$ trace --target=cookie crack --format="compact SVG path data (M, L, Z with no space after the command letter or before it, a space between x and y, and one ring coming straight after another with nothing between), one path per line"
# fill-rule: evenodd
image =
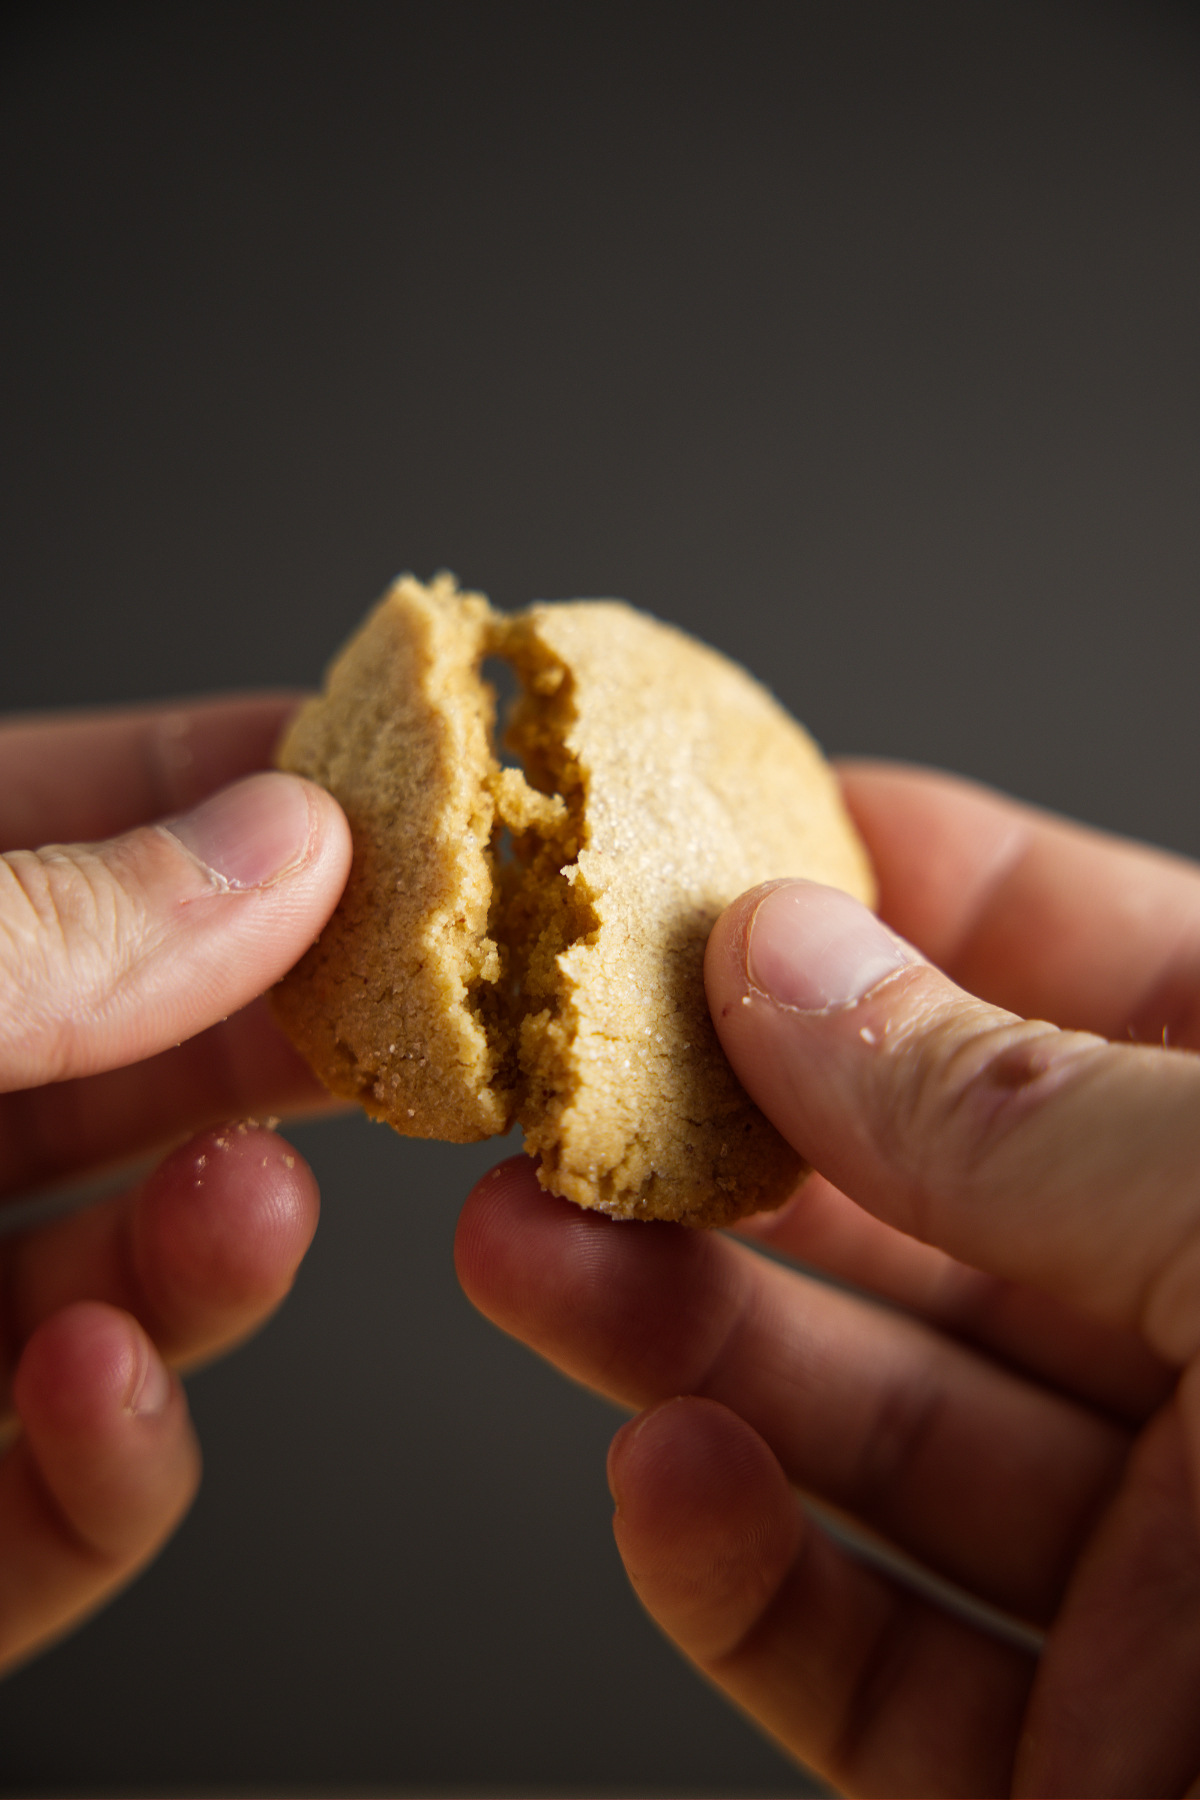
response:
M512 1095L510 1116L528 1128L532 1118L559 1117L572 1102L576 1085L569 1049L574 1035L570 981L559 962L565 952L596 934L600 922L577 859L587 840L587 777L569 750L570 729L576 717L573 677L563 662L541 644L528 616L491 614L478 676L483 681L485 660L500 659L516 676L518 689L486 783L496 812L489 848L493 886L487 933L500 958L497 978L478 984L472 997L484 1032L496 1055L500 1080ZM511 754L506 767L497 752L506 748Z

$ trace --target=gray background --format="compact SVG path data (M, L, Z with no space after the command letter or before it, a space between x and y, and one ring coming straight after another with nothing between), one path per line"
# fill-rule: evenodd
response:
M2 381L3 707L40 708L314 680L329 653L396 569L450 567L501 602L614 592L701 633L766 679L827 745L948 765L1106 826L1198 853L1200 609L1200 37L1192 10L1168 5L925 3L511 8L243 3L24 8L4 26ZM492 1153L411 1144L352 1120L297 1130L326 1198L320 1236L286 1312L247 1352L190 1384L209 1461L198 1507L152 1573L86 1631L0 1687L2 1791L257 1789L805 1793L804 1779L692 1677L637 1613L611 1546L602 1456L616 1418L478 1321L456 1291L448 1255L458 1200Z

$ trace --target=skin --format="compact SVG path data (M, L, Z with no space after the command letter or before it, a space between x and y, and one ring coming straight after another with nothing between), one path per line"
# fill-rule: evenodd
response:
M776 886L739 899L713 930L705 972L712 1017L741 1082L817 1171L783 1210L723 1235L613 1223L542 1193L524 1159L509 1161L475 1188L462 1215L457 1256L464 1288L485 1314L578 1380L637 1413L616 1435L608 1461L617 1545L640 1602L697 1668L790 1751L841 1790L858 1794L1148 1795L1200 1791L1200 1000L1200 870L1183 861L1072 826L947 776L854 764L843 770L847 798L880 872L882 916L916 955L836 901L838 989L817 949L827 890ZM802 1492L995 1613L990 1624L898 1572L894 1558L850 1549L800 1502Z
M465 1209L458 1247L464 1284L483 1310L574 1376L640 1412L613 1442L616 1541L642 1602L688 1657L793 1752L847 1791L870 1793L1178 1793L1197 1790L1200 1558L1195 1489L1200 1442L1200 1060L1200 875L1189 865L1061 824L941 776L863 766L846 770L847 795L880 870L883 916L920 951L852 1001L807 1007L770 997L747 962L769 895L745 896L713 932L707 978L716 1026L746 1088L819 1169L787 1208L731 1237L615 1225L545 1196L520 1158L480 1185ZM0 1364L12 1441L0 1465L0 1657L9 1667L75 1624L146 1563L188 1507L200 1465L177 1374L254 1332L285 1295L316 1224L316 1187L299 1157L247 1114L315 1109L324 1098L254 998L303 951L334 908L349 864L348 832L331 800L291 777L241 785L200 833L229 879L214 879L181 812L263 765L291 703L286 695L6 726L0 741L0 1199L164 1151L152 1174L90 1210L0 1240ZM987 1630L831 1536L797 1501L799 1488L1026 1629ZM754 1240L841 1287L756 1255ZM805 978L804 932L790 951Z
M177 1372L222 1353L256 1330L285 1297L317 1223L315 1180L295 1151L250 1115L311 1111L327 1103L323 1092L273 1026L258 996L300 956L336 906L350 863L349 828L329 796L289 775L258 775L295 700L283 694L91 716L17 721L0 728L0 1200L157 1154L157 1168L97 1206L0 1239L0 1381L11 1443L0 1464L0 1666L15 1665L109 1599L161 1546L194 1497L201 1462ZM220 789L221 803L191 811Z

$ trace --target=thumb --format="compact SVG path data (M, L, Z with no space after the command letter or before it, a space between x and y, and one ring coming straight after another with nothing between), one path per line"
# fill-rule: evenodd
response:
M1141 1328L1158 1354L1182 1363L1200 1347L1200 1057L1191 1053L1123 1045L1004 1013L956 987L851 897L816 884L789 880L754 890L728 909L711 934L705 965L709 1004L726 1053L746 1090L800 1153L850 1197L887 1223L996 1275L1038 1285L1110 1322Z
M57 846L0 857L0 1092L126 1065L176 1044L246 1004L285 973L317 936L337 903L350 865L349 827L335 802L318 787L290 775L264 772L212 796L186 815L94 845Z

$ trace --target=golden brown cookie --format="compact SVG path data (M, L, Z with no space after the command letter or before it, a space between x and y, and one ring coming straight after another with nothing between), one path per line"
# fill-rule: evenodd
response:
M279 762L332 790L349 817L356 852L347 892L319 941L274 993L276 1013L326 1084L407 1134L469 1141L504 1131L518 1119L547 1189L608 1213L716 1226L782 1201L798 1182L801 1162L736 1083L709 1019L702 979L704 944L717 915L741 891L772 876L803 875L873 898L870 870L827 765L803 730L740 668L687 636L615 601L541 604L507 617L442 576L429 587L401 578L330 668L325 694L303 707L281 745ZM480 670L485 656L506 657L523 686L505 739L525 767L501 769L491 745L495 699Z

